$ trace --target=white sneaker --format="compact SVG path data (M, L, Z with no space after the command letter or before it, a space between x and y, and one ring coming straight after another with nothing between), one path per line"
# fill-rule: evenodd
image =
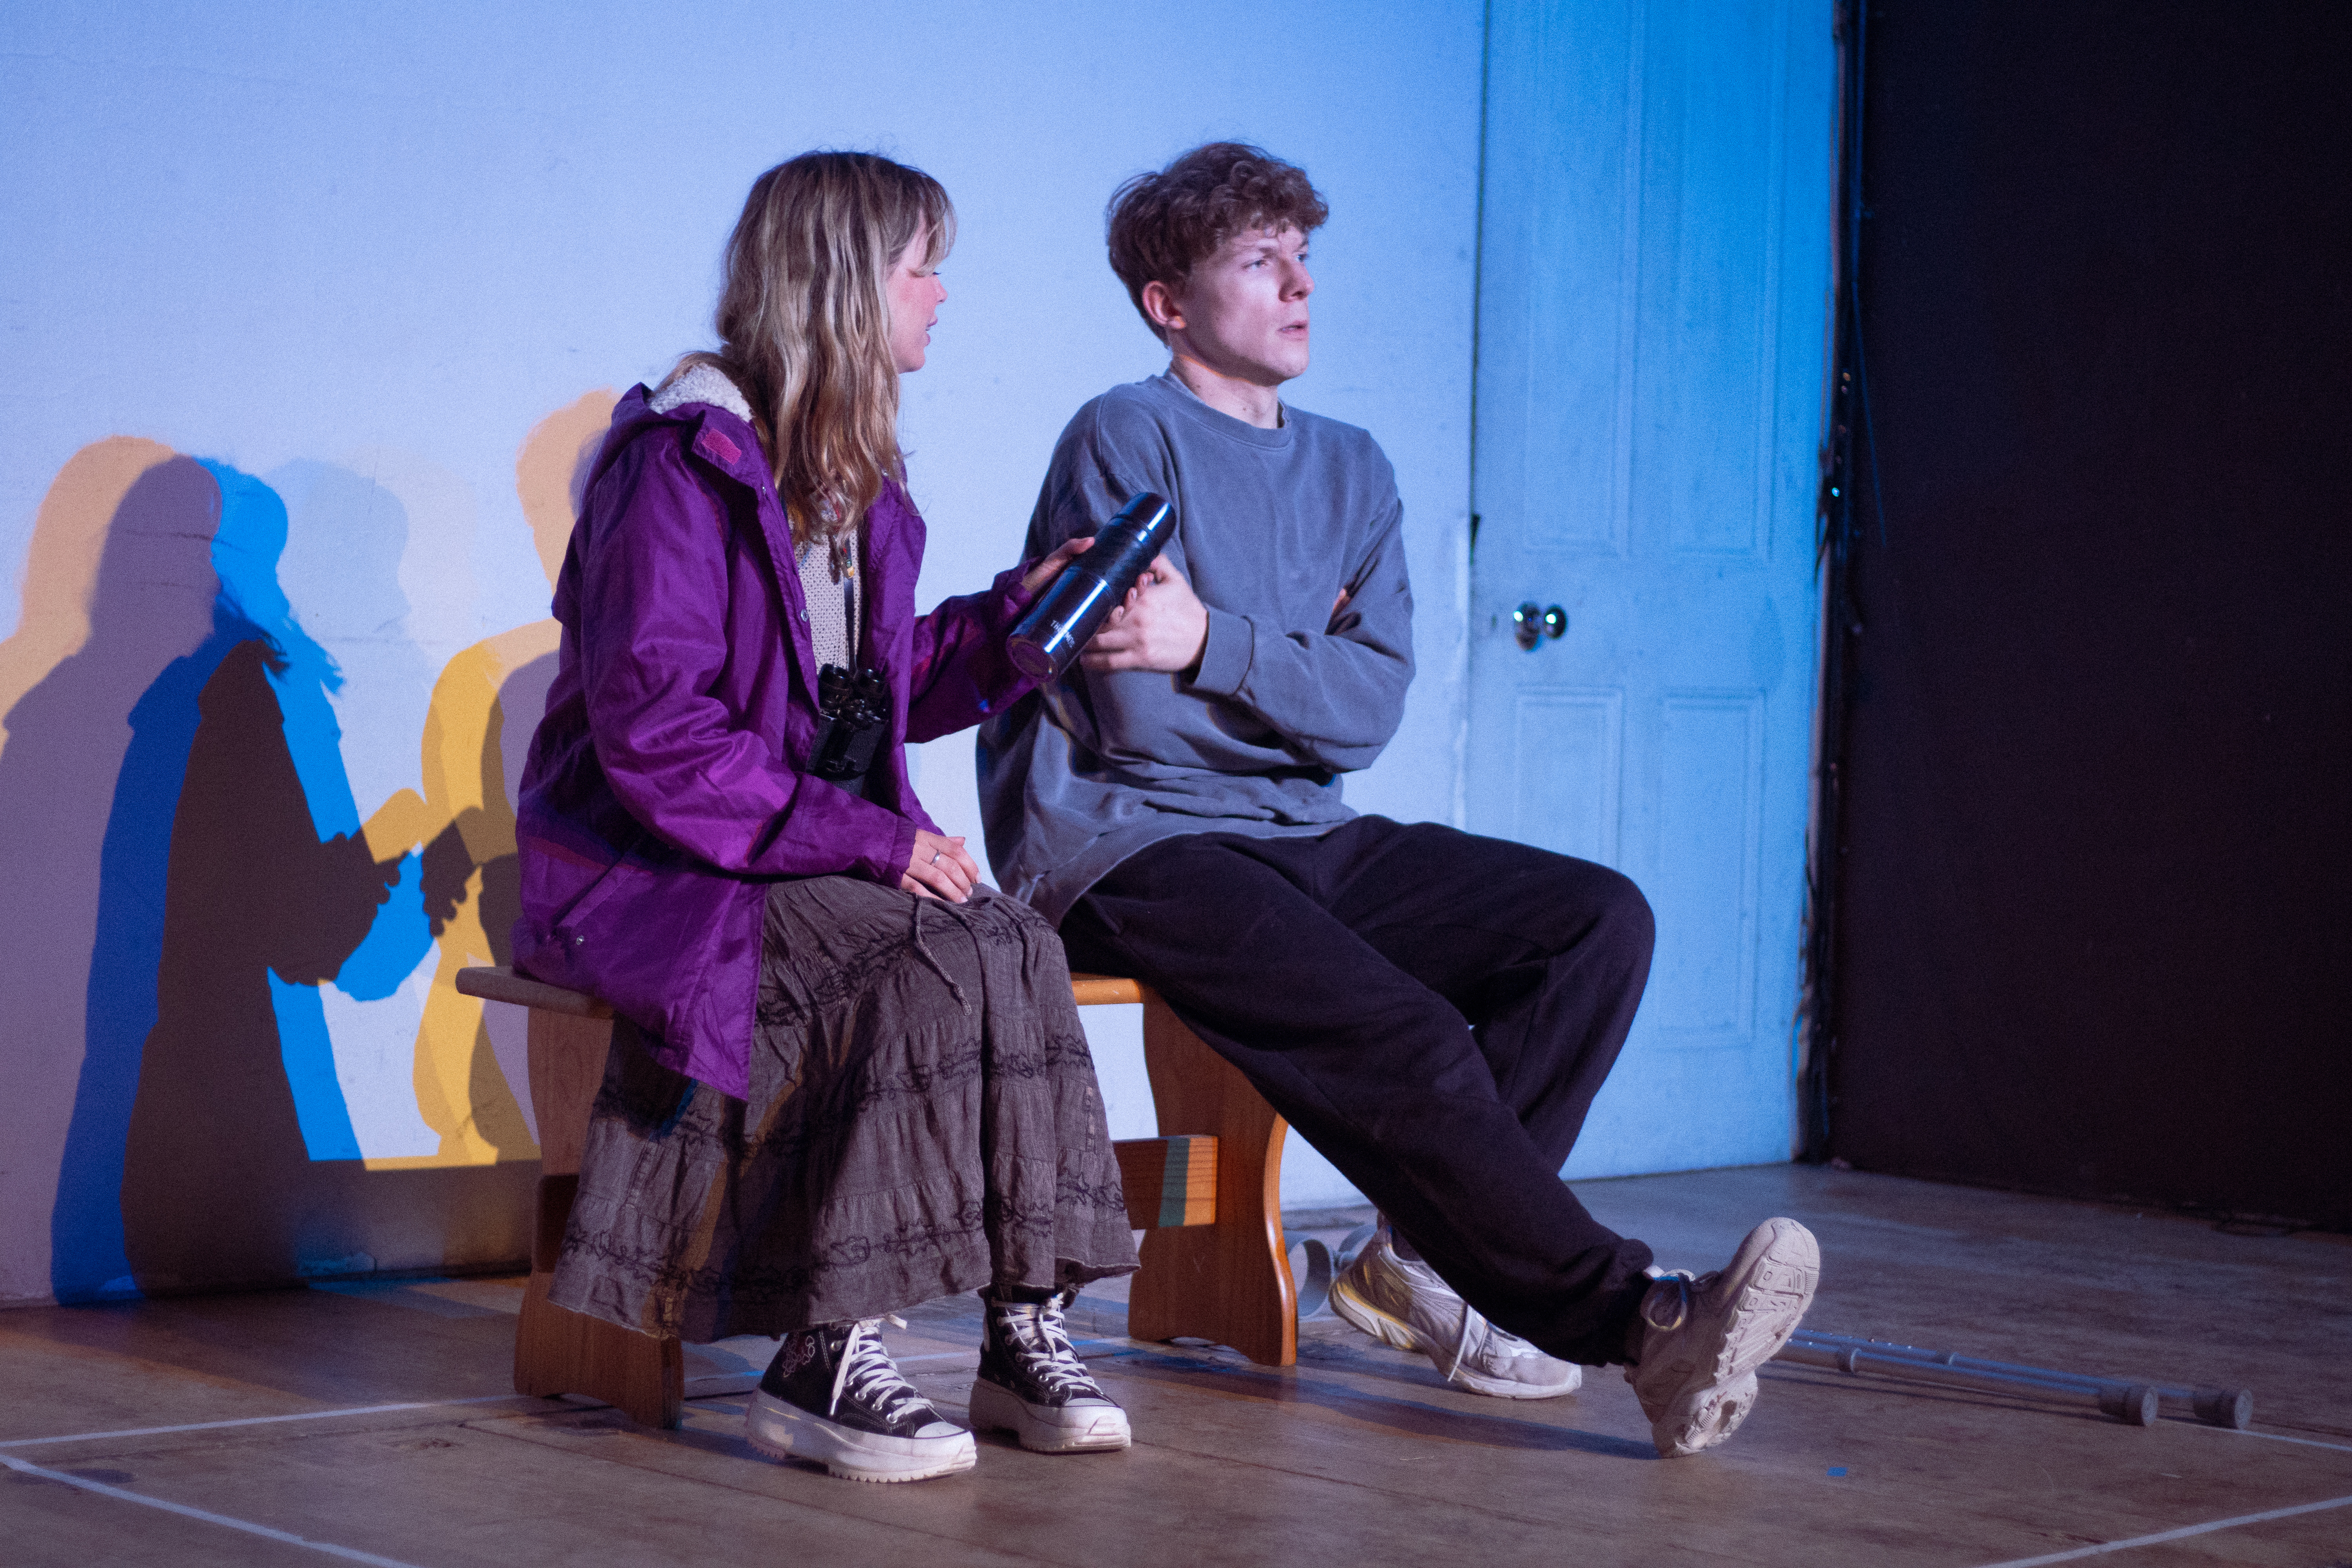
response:
M1423 1261L1404 1259L1394 1251L1386 1219L1333 1283L1328 1303L1347 1322L1396 1348L1423 1353L1452 1381L1480 1394L1514 1399L1543 1399L1571 1394L1580 1386L1581 1368L1547 1354L1525 1340L1496 1327L1468 1305Z
M1639 1359L1624 1370L1653 1425L1654 1441L1661 1457L1687 1457L1722 1442L1745 1420L1758 1394L1755 1369L1780 1350L1796 1330L1814 1293L1820 1271L1819 1246L1811 1232L1793 1219L1773 1218L1752 1229L1725 1269L1694 1279L1686 1273L1666 1274L1653 1282L1641 1302Z

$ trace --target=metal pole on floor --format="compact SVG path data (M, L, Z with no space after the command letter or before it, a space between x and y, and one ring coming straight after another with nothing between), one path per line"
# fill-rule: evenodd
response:
M2244 1430L2252 1424L2252 1396L2250 1390L2145 1384L1991 1361L1885 1342L1800 1330L1775 1358L1798 1364L1832 1367L1850 1375L1872 1374L2026 1389L2045 1394L2089 1399L2113 1418L2136 1426L2152 1426L2166 1405L2215 1426Z

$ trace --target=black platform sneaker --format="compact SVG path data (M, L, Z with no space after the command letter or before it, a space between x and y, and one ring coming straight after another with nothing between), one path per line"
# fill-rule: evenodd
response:
M985 1328L978 1376L971 1393L970 1412L975 1427L1013 1431L1024 1449L1052 1453L1124 1449L1131 1443L1127 1414L1102 1392L1076 1353L1065 1327L1064 1311L1073 1292L1039 1303L999 1301L983 1292Z
M756 1448L779 1458L793 1457L821 1462L835 1477L872 1482L911 1481L972 1468L977 1447L970 1432L943 1419L900 1374L878 1338L879 1318L789 1334L747 1406L747 1437Z

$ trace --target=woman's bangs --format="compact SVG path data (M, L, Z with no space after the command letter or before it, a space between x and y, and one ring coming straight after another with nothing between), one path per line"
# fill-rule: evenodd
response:
M927 181L928 188L921 193L920 200L925 233L928 239L925 269L935 269L942 264L951 250L956 237L956 213L943 188L933 182Z

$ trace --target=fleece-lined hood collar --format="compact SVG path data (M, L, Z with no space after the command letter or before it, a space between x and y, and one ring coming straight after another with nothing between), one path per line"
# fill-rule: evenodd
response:
M772 484L745 398L729 377L707 366L696 366L656 393L641 384L631 389L615 408L612 426L590 476L592 488L635 438L653 426L685 426L689 430L688 444L696 455L756 492L770 492Z
M751 407L737 384L725 373L707 363L697 363L654 392L647 401L650 412L664 416L687 404L699 403L723 409L750 425L754 423Z

